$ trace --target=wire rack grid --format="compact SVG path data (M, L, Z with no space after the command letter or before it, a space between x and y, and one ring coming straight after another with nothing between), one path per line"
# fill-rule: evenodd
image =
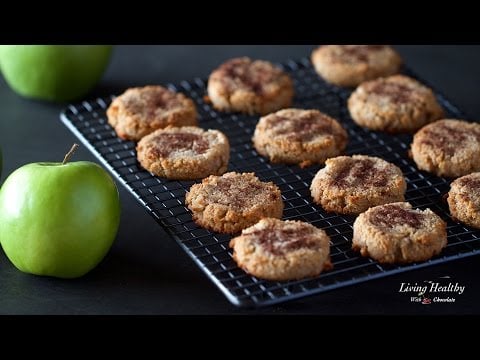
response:
M171 90L182 92L194 100L198 108L200 126L206 129L213 128L223 131L230 139L231 151L229 171L254 172L261 180L274 182L280 187L285 206L283 219L292 219L305 221L325 230L331 238L331 257L334 268L315 278L285 282L264 281L249 275L237 267L232 258L228 244L231 237L211 232L197 226L192 220L190 212L184 205L185 194L194 182L190 181L172 181L154 176L141 168L136 159L135 144L118 138L106 119L106 110L113 97L101 98L69 106L61 115L61 120L137 199L156 220L178 243L235 306L261 306L274 304L402 272L432 265L480 253L480 232L452 221L442 196L448 191L449 184L447 180L417 170L407 153L411 142L411 135L393 136L364 129L355 125L349 116L345 104L351 91L327 84L317 76L307 58L299 61L288 61L281 65L294 79L296 94L294 107L319 109L339 120L350 135L346 154L362 154L378 156L399 166L405 175L408 185L406 198L412 205L423 209L429 207L447 221L448 245L440 255L426 262L399 266L382 265L351 250L352 226L355 217L337 215L325 212L312 202L309 186L320 166L305 168L271 163L258 155L252 146L251 139L258 117L234 113L224 113L216 111L203 99L206 92L206 81L197 78L190 82L184 81L177 85L169 84ZM442 95L437 93L438 100L450 116L461 118L463 113ZM409 70L404 71L409 75L414 76Z

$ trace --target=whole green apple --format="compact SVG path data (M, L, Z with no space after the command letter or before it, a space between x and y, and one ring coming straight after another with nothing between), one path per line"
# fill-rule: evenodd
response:
M83 97L91 90L100 79L109 62L113 46L99 45L1 45L0 50L0 69L10 87L20 95L30 98L53 101L69 101Z
M32 163L19 168L8 177L0 190L0 241L5 253L12 263L20 270L27 273L65 278L74 278L82 276L92 269L104 258L114 241L120 221L120 202L117 188L109 174L97 164L85 161L68 162L68 155L74 151L73 147L62 163Z

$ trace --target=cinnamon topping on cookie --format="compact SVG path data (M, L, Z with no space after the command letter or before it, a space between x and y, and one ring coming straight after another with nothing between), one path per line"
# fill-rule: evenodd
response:
M252 90L257 93L261 93L264 86L266 86L277 78L283 75L283 72L278 68L270 66L272 64L262 61L252 61L247 58L237 58L227 61L218 68L219 76L223 75L222 79L227 86L235 88L239 86L244 86Z
M348 158L338 171L337 175L332 179L332 184L342 188L353 186L366 187L374 186L379 187L387 186L389 174L391 176L385 169L377 167L372 159L358 159Z
M126 92L123 100L125 104L125 107L129 108L132 112L143 113L141 112L151 115L155 115L156 112L161 111L170 110L181 105L181 101L176 94L165 88L161 87L150 87L149 91L143 91L137 94L133 92ZM153 121L153 118L149 119Z
M476 128L473 127L469 128L462 128L455 125L444 122L439 122L434 126L423 129L425 135L419 142L438 148L442 148L448 155L454 155L456 151L463 146L469 145L465 140L471 139L480 143L480 127Z
M397 103L407 103L412 100L412 88L400 83L390 82L377 82L374 86L370 88L371 93L382 96L388 97L392 102Z
M209 146L208 141L198 134L186 133L160 133L152 140L157 144L152 151L152 155L157 156L166 157L175 152L187 151L191 151L197 154L203 154L208 150Z
M251 232L248 234L255 237L255 241L263 247L268 252L275 255L282 255L289 251L296 250L303 248L308 249L316 249L320 247L320 244L312 239L313 230L309 227L304 226L297 229L295 228L276 228L272 223L270 226L264 229Z
M370 220L373 225L388 227L392 228L396 226L407 225L413 228L420 228L424 219L424 215L422 213L415 210L407 209L393 204L389 204L384 206L378 207L370 213Z
M357 61L364 62L368 62L370 54L373 52L377 52L385 49L387 47L384 45L345 45L342 50L339 54L337 58L333 57L333 61L347 61L353 62Z
M271 123L273 127L272 129L272 133L278 135L285 135L285 137L293 141L309 141L320 135L328 135L333 133L331 118L319 113L317 114L312 112L304 116L300 116L297 118L290 118L283 116L277 116Z

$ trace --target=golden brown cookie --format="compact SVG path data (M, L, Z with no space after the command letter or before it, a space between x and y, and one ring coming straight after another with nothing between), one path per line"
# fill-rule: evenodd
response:
M230 151L229 143L227 137L221 132L217 130L206 130L196 127L169 127L165 129L160 129L146 136L139 141L137 145L137 158L143 168L158 176L170 179L185 180L201 179L211 175L221 175L227 170Z
M411 152L413 159L420 170L424 170L435 174L439 176L452 177L459 177L473 172L480 171L480 124L476 123L470 123L462 120L444 119L425 126L415 134L411 148Z
M332 268L330 260L330 239L324 231L310 224L299 221L284 221L272 218L264 218L254 225L243 230L241 235L231 240L230 247L234 249L233 258L241 268L251 275L264 279L278 281L295 280L319 275L322 271Z
M403 75L395 75L390 77L377 79L363 83L353 92L348 101L348 107L351 117L359 125L374 130L379 130L394 133L410 133L431 122L440 119L444 114L442 108L438 103L432 90L413 79Z
M303 167L315 164L323 164L326 159L341 154L345 149L348 139L347 133L337 121L317 110L285 109L262 117L256 127L253 138L253 143L257 151L263 156L267 157L274 163L299 164Z
M242 57L229 60L213 71L208 80L208 95L215 108L222 111L237 111L249 114L266 114L290 106L294 95L293 83L289 75L269 62L260 60L252 60L247 57Z
M240 173L230 172L220 176L210 176L203 180L201 184L194 184L186 195L186 204L192 212L193 219L198 225L213 231L224 233L234 234L254 224L264 217L281 218L284 206L279 188L272 182L262 182L252 173Z
M459 178L452 182L450 191L449 191L447 200L452 217L457 220L470 226L480 229L480 172L476 172Z
M423 210L413 209L409 203L402 202L373 207L359 215L353 224L353 235L352 248L360 252L362 256L368 256L382 263L405 263L425 261L438 254L447 244L446 224L441 218L429 209Z
M401 58L395 50L389 46L383 45L326 45L318 48L312 52L311 60L318 74L327 81L339 86L354 87L365 81L374 79L379 77L392 75L399 72L402 62Z
M318 171L311 184L311 192L314 202L320 205L327 211L345 214L358 214L374 206L395 202L404 201L404 196L406 189L406 182L401 170L396 166L380 158L361 155L343 156L328 159L324 168Z
M193 126L197 125L197 114L195 106L192 100L180 93L176 93L161 86L146 86L144 87L130 88L121 95L115 98L107 110L108 122L115 130L118 136L123 139L137 141L155 130L165 128L168 126Z

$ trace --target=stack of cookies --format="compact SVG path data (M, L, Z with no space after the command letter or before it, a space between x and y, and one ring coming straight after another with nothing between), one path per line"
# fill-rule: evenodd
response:
M310 189L313 201L325 211L356 216L352 244L353 249L382 263L404 263L424 261L440 253L447 243L446 223L429 209L417 210L405 201L406 182L401 170L396 165L379 158L360 154L344 156L349 136L340 121L316 109L291 108L294 95L294 86L290 75L270 62L243 57L229 60L212 72L208 82L208 97L214 109L260 116L251 141L258 154L271 162L303 167L314 165L324 165L313 178ZM280 189L272 182L263 182L253 173L227 172L230 149L228 138L220 130L198 128L196 107L191 99L160 86L129 89L113 101L107 112L109 122L122 139L137 141L137 157L141 166L155 175L169 179L202 181L191 186L184 200L196 224L212 231L235 235L229 244L233 249L233 258L242 269L259 278L281 281L316 276L332 267L330 260L330 239L323 230L302 221L281 221L284 206ZM472 173L480 170L480 125L459 120L441 120L444 114L431 89L411 78L399 74L403 60L393 48L383 45L330 45L318 47L312 54L312 63L319 76L335 86L356 87L347 102L351 117L356 124L374 131L383 131L391 134L416 132L410 152L419 169L431 172L439 176L462 177L453 182L448 201L453 216L468 225L480 228L480 173Z

